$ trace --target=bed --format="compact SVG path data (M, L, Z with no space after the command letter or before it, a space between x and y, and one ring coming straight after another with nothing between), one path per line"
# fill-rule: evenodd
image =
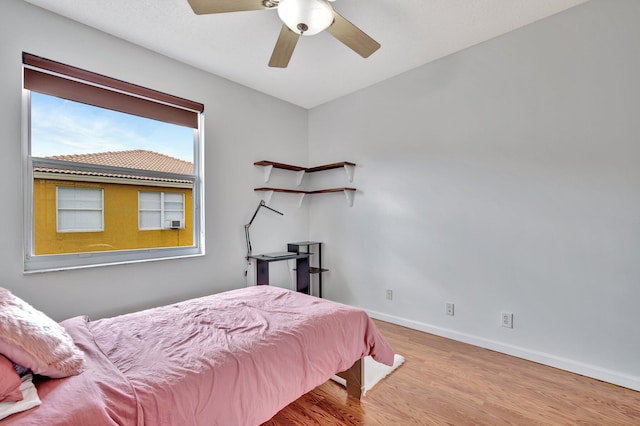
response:
M364 311L273 286L254 286L111 318L92 321L85 317L75 317L60 323L83 357L81 373L58 379L35 376L34 381L41 404L34 408L6 417L0 425L193 425L258 425L266 421L287 405L339 372L346 378L350 394L359 398L362 385L362 358L367 355L390 366L393 362L393 351Z

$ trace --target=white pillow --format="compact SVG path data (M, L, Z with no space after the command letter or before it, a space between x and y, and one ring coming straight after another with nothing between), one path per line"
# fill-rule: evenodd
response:
M13 402L4 402L0 403L0 420L12 414L28 410L41 404L41 402L39 398L35 387L32 382L32 374L28 374L22 377L22 383L19 390L23 393L23 398L21 401Z
M36 374L56 378L61 378L82 373L84 365L84 355L75 345L73 340L63 327L50 318L4 288L0 288L0 353L13 362L30 369Z

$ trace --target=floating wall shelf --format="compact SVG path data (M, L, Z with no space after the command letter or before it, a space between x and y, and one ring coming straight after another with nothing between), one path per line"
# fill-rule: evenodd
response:
M274 192L285 193L298 194L300 195L299 206L301 206L305 195L321 194L326 193L344 192L349 206L353 206L353 201L356 188L345 187L339 188L333 188L309 191L268 187L262 187L258 188L254 188L254 191L260 191L265 193L264 197L266 205L267 203L268 205Z
M341 162L308 168L276 162L265 160L254 162L254 165L265 167L264 172L264 176L265 183L269 181L272 169L275 168L297 172L297 183L298 187L302 183L305 173L311 173L344 167L349 182L353 182L355 168L356 164L351 162Z
M301 184L305 174L322 171L340 168L344 168L349 181L353 182L354 173L356 164L351 162L340 162L308 168L265 160L254 162L255 165L264 167L264 179L266 183L270 180L271 172L274 168L297 172L297 187ZM274 192L300 194L299 206L301 206L305 195L339 192L344 192L349 206L353 206L354 196L356 188L345 187L337 188L324 189L309 191L280 188L264 187L259 188L254 188L254 191L261 191L265 193L263 198L268 205Z

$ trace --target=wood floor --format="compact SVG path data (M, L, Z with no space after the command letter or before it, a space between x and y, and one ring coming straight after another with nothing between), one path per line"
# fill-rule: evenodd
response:
M264 425L470 425L640 425L640 392L634 391L531 362L376 320L380 330L397 352L406 358L405 364L378 384L359 402L347 397L345 389L330 381L292 403Z

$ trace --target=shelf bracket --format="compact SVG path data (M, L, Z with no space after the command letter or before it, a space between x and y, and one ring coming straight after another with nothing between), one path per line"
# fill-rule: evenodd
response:
M355 166L347 164L345 164L344 167L346 173L348 178L349 182L353 182L355 169Z
M344 189L343 191L347 199L347 204L348 202L349 207L352 207L353 206L355 193L357 191L350 189Z
M302 170L297 172L297 186L300 186L303 180L304 176L306 172L306 170Z
M270 202L274 192L273 190L261 189L260 192L262 192L262 197L261 197L264 201L266 205L270 204Z
M304 199L305 193L301 193L300 196L298 204L298 207L301 207Z
M264 179L265 183L269 181L271 173L273 169L273 165L268 165L264 166Z

